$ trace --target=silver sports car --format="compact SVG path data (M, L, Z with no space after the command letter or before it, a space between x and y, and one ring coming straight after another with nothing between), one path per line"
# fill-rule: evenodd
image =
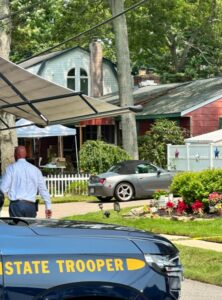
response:
M155 190L160 189L168 190L172 180L173 174L163 169L152 164L147 161L137 160L129 160L118 163L110 168L107 172L98 175L94 175L90 176L88 187L88 194L96 196L99 200L104 201L110 201L114 196L116 200L121 201L128 201L134 199L145 198L152 195Z

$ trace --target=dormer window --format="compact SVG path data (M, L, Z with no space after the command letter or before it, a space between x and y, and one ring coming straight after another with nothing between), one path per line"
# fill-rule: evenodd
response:
M88 77L87 73L84 69L80 68L80 91L84 93L82 94L88 95Z
M88 75L85 69L81 68L80 69L76 68L70 69L67 75L67 87L73 90L77 91L81 91L83 94L88 95Z
M75 68L74 68L70 70L67 75L67 87L73 90L77 89L76 88L76 81L75 72Z

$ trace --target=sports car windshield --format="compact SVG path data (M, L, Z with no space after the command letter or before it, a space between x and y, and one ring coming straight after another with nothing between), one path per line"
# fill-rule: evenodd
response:
M119 171L122 167L123 166L118 164L113 166L107 171L110 172L119 173Z

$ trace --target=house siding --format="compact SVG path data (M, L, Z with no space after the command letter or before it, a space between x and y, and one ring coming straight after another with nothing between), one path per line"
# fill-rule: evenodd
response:
M192 133L191 131L192 136L200 135L206 133L220 129L219 128L219 120L222 116L222 98L220 98L220 99L193 111L185 115L186 116L191 118L192 120Z
M47 61L45 63L44 67L39 74L42 77L57 84L62 86L67 87L67 74L72 68L76 68L76 74L80 74L80 68L82 68L87 72L88 76L88 94L91 95L90 86L90 56L88 52L83 50L79 48L77 48L70 51L66 52ZM103 85L104 95L118 91L118 84L116 76L114 71L109 63L104 60L103 63ZM41 64L36 65L26 69L35 74L39 72ZM76 91L80 91L80 81L76 79Z

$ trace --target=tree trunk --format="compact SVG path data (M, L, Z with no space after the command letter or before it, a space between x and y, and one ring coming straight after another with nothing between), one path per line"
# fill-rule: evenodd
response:
M14 161L14 148L17 144L17 138L15 130L9 130L5 131L0 131L0 142L1 164L1 169L3 173L6 167L12 162ZM1 22L0 31L0 56L6 59L10 58L9 57L10 47L11 41L10 22L8 18ZM9 14L9 0L0 0L0 17L4 16ZM1 112L0 113L0 117L10 126L15 126L15 118L13 115ZM0 120L0 128L4 128L5 126Z
M95 98L97 98L103 95L103 70L102 72L103 64L103 51L101 42L96 40L93 40L90 45L90 62L91 92L91 96ZM102 138L102 130L101 125L97 125L97 140L101 140Z
M116 49L117 55L117 70L118 74L119 94L121 106L125 106L134 105L131 73L130 62L127 27L125 15L123 15L113 20L113 24L115 36ZM138 159L138 152L137 135L135 115L132 113L121 116L122 126L122 135L123 147L130 155L134 159ZM123 11L124 9L124 0L108 0L112 10L112 14L115 15Z

